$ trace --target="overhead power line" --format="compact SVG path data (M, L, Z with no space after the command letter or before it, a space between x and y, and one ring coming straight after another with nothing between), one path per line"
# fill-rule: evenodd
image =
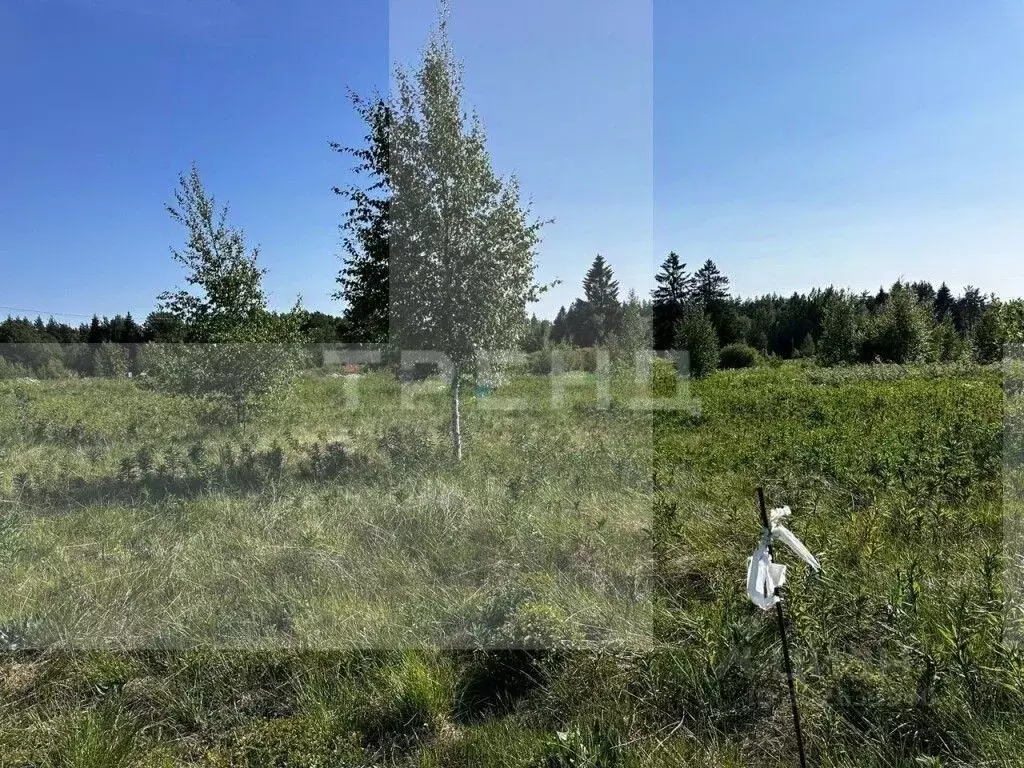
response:
M91 319L92 315L86 315L74 313L57 312L26 308L12 307L0 305L0 311L11 312L26 313L31 315L59 317L73 317L78 318Z

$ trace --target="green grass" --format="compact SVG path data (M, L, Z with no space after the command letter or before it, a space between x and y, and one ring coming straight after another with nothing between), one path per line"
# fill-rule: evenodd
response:
M763 484L771 504L792 506L794 530L822 559L823 575L791 567L787 608L806 737L814 765L1021 765L1024 657L1013 642L1004 533L1003 381L995 368L879 366L829 370L784 366L720 373L689 386L701 409L646 412L626 407L638 391L624 378L613 381L610 409L598 409L591 375L567 374L566 408L551 408L549 379L521 375L495 394L525 398L528 411L496 411L468 401L466 461L455 467L448 458L445 393L434 381L418 383L415 409L400 408L398 384L383 373L361 379L358 407L351 407L342 379L304 377L287 400L256 425L226 427L208 407L116 381L0 382L1 629L14 640L51 642L46 650L9 651L0 660L0 765L506 766L558 768L573 766L792 765L796 755L774 621L744 600L744 567L759 535L753 488ZM660 368L656 389L670 395L677 382Z

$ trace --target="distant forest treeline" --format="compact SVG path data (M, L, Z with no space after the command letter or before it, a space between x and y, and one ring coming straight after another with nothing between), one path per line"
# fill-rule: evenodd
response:
M872 292L855 293L834 287L814 288L810 292L742 298L731 295L729 279L708 259L692 274L674 252L660 265L651 299L642 301L632 294L621 303L611 267L598 255L583 281L583 296L560 310L552 323L532 317L526 347L533 352L549 344L567 343L582 346L613 344L623 336L630 338L649 330L654 349L690 349L708 344L717 350L740 344L763 356L785 359L812 358L823 364L887 362L949 362L970 358L986 364L999 358L1006 343L1024 341L1024 301L1003 301L970 285L957 295L944 281L937 289L930 281L900 281Z
M987 363L999 358L1003 344L1019 336L1024 316L1020 301L1004 302L969 285L957 295L944 282L937 288L927 281L901 282L874 292L853 293L831 287L786 296L768 295L745 299L730 295L730 281L710 259L692 274L674 252L661 264L651 296L641 299L633 292L622 298L611 265L598 255L582 281L582 295L550 320L532 316L527 319L521 347L525 352L541 352L555 345L652 347L661 350L697 346L701 340L679 336L686 317L696 315L716 348L742 344L769 358L814 358L822 363L951 361L970 358ZM0 343L131 344L178 342L190 338L182 320L172 312L154 311L140 323L131 314L92 318L91 322L74 326L49 318L9 317L0 324ZM367 334L350 309L339 316L298 309L278 316L292 316L308 343L385 342L384 334ZM93 364L84 358L79 374L88 375Z

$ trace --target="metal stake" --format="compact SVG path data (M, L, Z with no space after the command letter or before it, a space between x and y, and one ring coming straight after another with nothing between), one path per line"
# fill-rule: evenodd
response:
M775 605L777 622L782 644L783 656L789 691L795 732L799 754L800 768L806 768L806 759L792 667L790 655L782 602L781 598ZM764 530L770 531L770 523L766 509L763 488L758 486L757 491L761 520ZM773 555L770 535L768 541L768 549L769 557Z

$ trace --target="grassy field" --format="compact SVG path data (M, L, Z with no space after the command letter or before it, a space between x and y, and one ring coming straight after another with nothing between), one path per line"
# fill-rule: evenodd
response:
M204 404L161 395L129 381L0 382L1 630L8 648L0 661L0 766L517 766L521 768L794 765L795 751L775 623L744 599L745 565L759 534L753 488L762 483L771 504L792 506L794 530L822 560L821 576L792 567L787 607L806 736L815 766L1024 765L1024 656L1017 648L1004 571L1013 564L1004 534L1004 382L998 369L972 367L815 369L788 366L716 374L689 387L700 409L648 411L627 407L638 391L626 379L613 381L610 408L598 408L592 376L569 373L566 405L553 408L548 377L521 376L495 393L524 398L526 410L488 410L486 398L466 404L467 459L457 467L448 460L445 393L436 381L416 383L415 406L402 409L397 381L382 372L361 378L357 406L346 393L347 379L308 377L259 424L228 427ZM657 389L668 394L677 382L661 369Z

